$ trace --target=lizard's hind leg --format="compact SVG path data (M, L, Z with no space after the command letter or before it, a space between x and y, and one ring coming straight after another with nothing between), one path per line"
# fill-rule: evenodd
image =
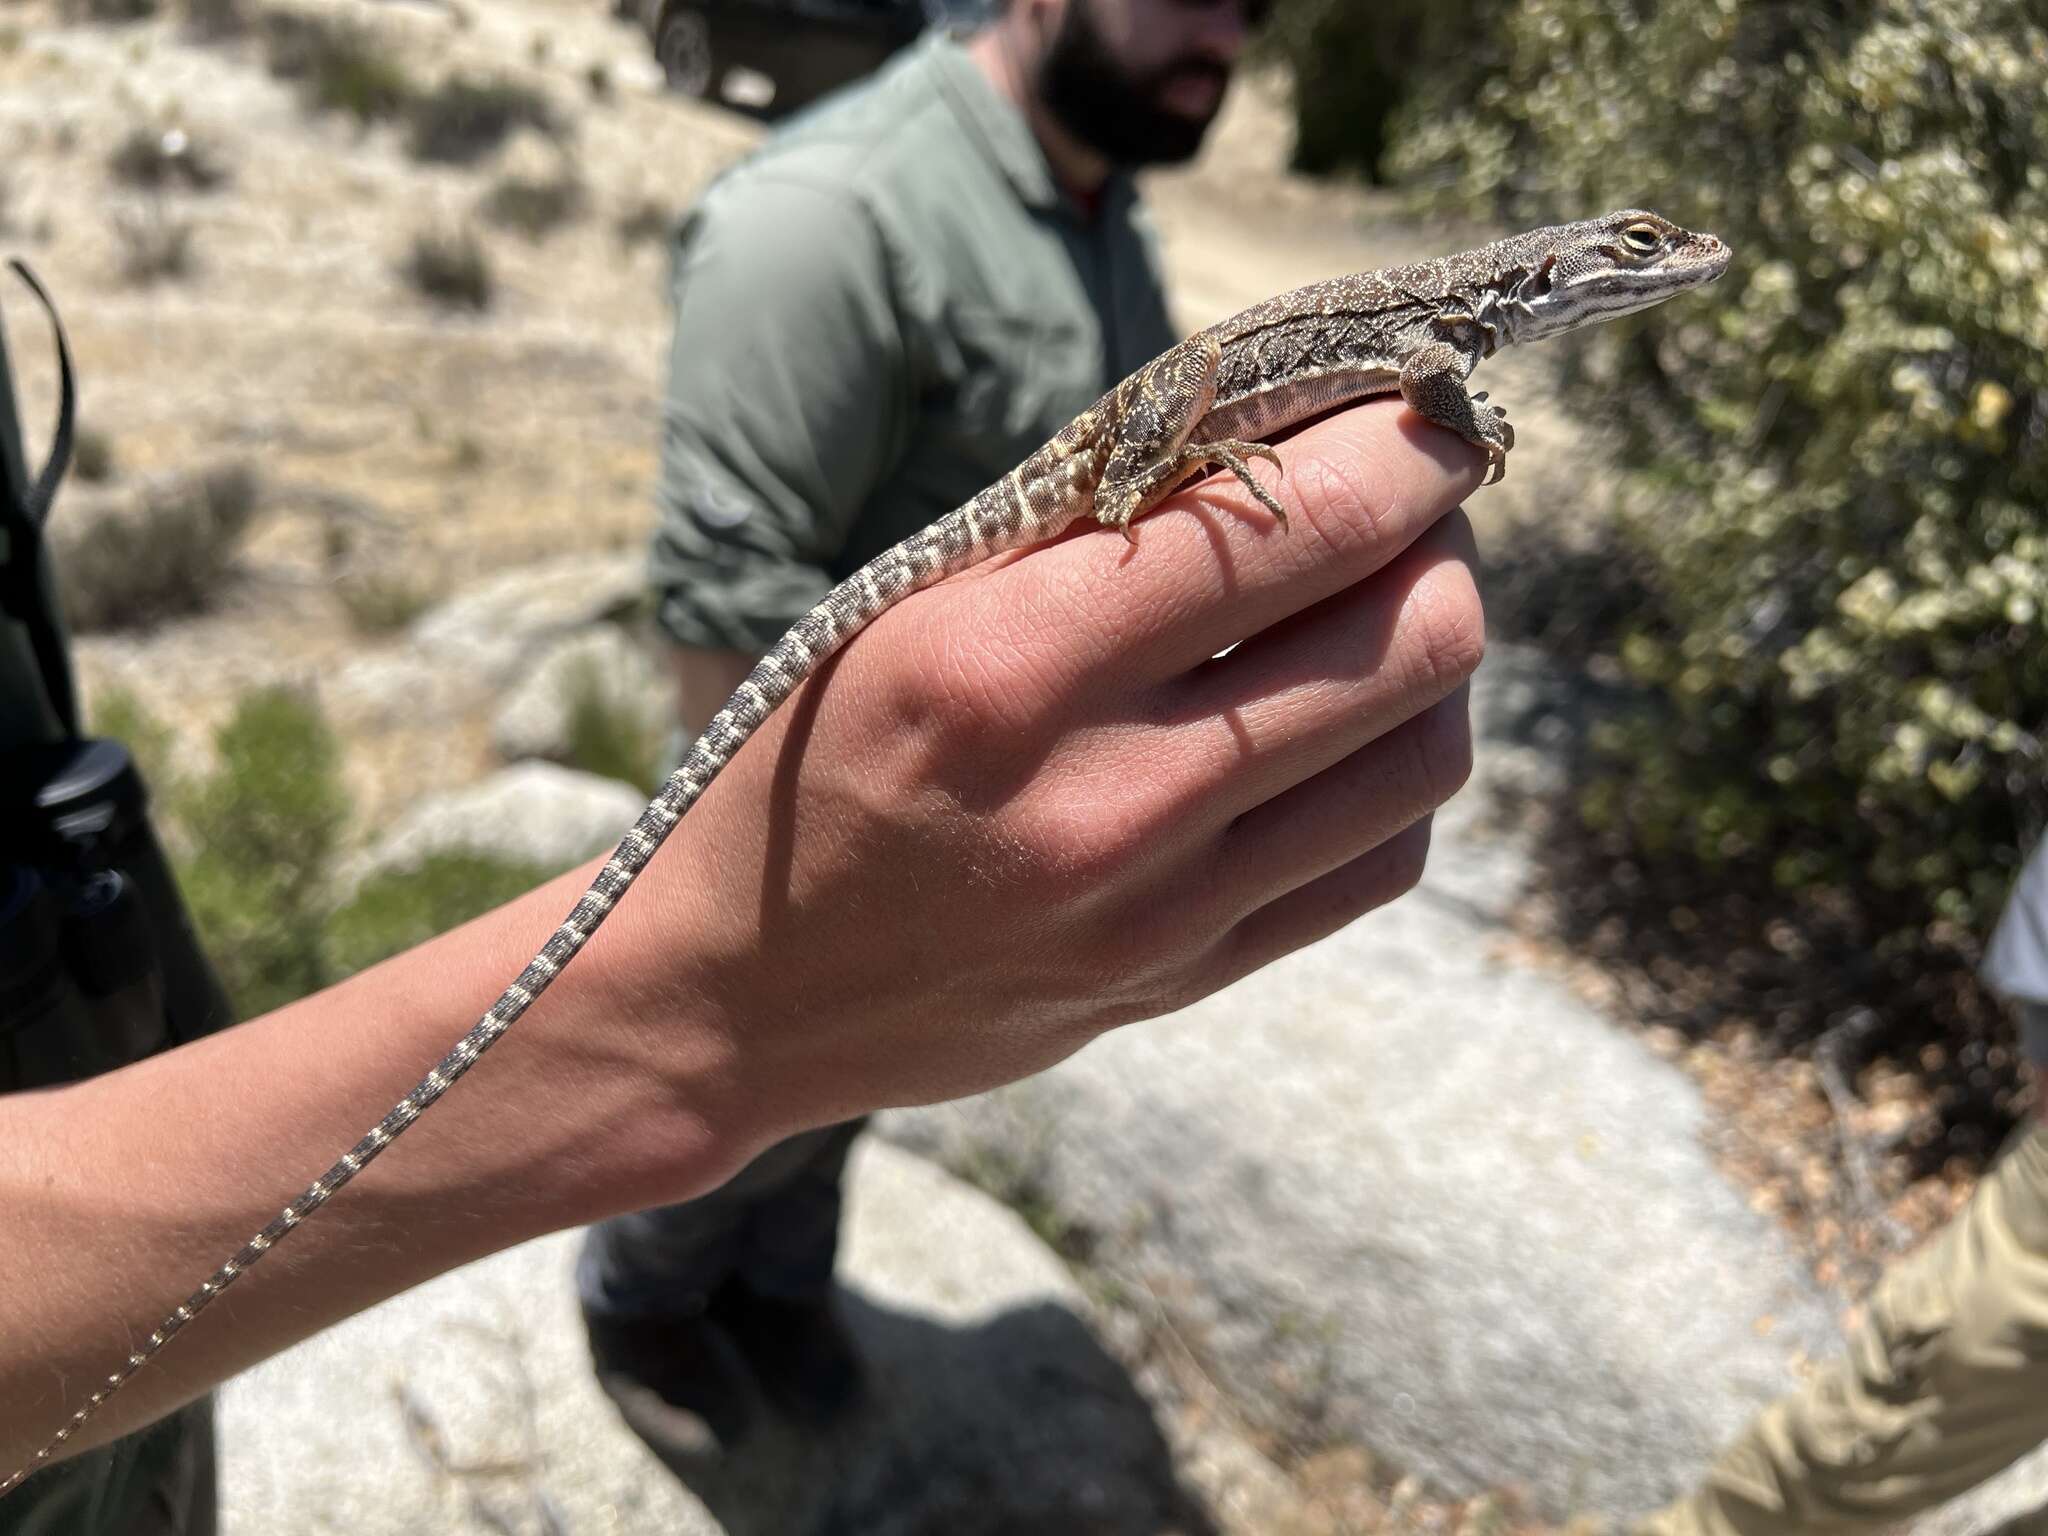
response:
M1231 470L1285 527L1286 510L1253 476L1246 461L1257 456L1280 466L1279 454L1269 445L1233 439L1190 445L1188 439L1214 400L1221 349L1214 337L1205 333L1188 339L1127 381L1117 400L1113 444L1095 495L1094 515L1101 524L1119 528L1135 544L1134 522L1196 470L1218 464Z

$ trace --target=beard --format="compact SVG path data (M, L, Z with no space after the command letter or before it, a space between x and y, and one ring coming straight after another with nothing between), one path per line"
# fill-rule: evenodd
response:
M1144 72L1134 71L1113 55L1093 17L1091 0L1071 0L1043 62L1039 88L1046 108L1067 131L1119 166L1182 164L1195 156L1218 109L1194 117L1169 109L1159 99L1168 84L1189 77L1228 84L1229 70L1208 57L1184 56Z

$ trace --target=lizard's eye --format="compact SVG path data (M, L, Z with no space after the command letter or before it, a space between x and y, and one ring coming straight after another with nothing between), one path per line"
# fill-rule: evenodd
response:
M1636 222L1625 227L1620 233L1620 238L1631 254L1642 256L1654 255L1659 249L1662 242L1661 233L1656 226L1645 222Z

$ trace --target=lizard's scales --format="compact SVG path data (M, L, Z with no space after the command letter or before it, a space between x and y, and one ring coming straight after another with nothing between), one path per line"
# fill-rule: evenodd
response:
M521 1017L597 930L680 819L773 711L860 629L903 598L997 554L1049 539L1087 515L1124 529L1199 468L1226 466L1282 520L1281 505L1250 475L1248 456L1276 457L1260 439L1343 403L1398 390L1417 412L1485 447L1497 475L1514 438L1497 407L1476 407L1463 382L1478 363L1506 344L1533 340L1642 308L1720 275L1730 256L1723 243L1637 209L1539 230L1442 260L1329 280L1268 300L1191 337L1122 381L1003 479L942 519L879 555L836 587L765 655L711 721L543 948L445 1057L363 1137L173 1310L76 1411L29 1463L0 1483L2 1497L55 1455L109 1398L224 1291L384 1151Z

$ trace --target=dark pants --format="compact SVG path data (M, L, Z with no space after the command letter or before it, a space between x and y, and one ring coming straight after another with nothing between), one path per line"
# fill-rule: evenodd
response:
M217 1493L213 1401L210 1395L131 1435L41 1471L0 1504L0 1536L213 1536L217 1529Z
M823 1301L831 1287L842 1201L842 1176L850 1145L867 1121L861 1119L801 1134L769 1149L716 1190L689 1202L630 1213L591 1227L576 1266L579 1297L587 1310L616 1318L638 1318L696 1311L721 1284L736 1279L761 1296L792 1302Z

